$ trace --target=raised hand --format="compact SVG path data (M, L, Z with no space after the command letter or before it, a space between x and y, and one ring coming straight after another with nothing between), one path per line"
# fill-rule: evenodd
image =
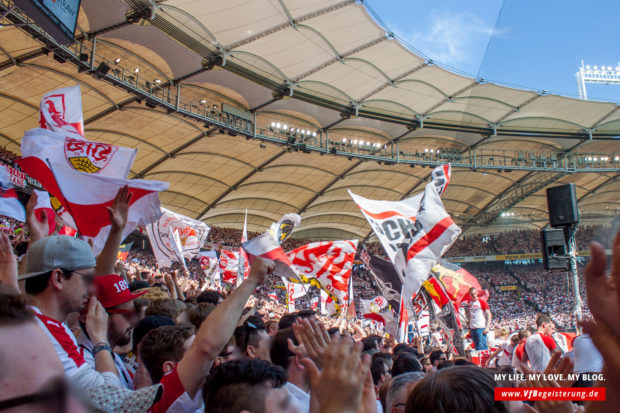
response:
M91 297L88 306L88 311L86 317L86 330L93 343L102 342L102 341L107 342L108 324L108 314L96 297Z
M33 192L28 201L26 208L26 222L28 226L30 235L30 242L31 244L37 240L48 236L49 232L49 227L47 214L42 214L40 221L36 215L35 210L38 201L38 197L36 193L37 192Z
M568 375L573 373L574 363L569 357L561 357L561 353L556 351L552 353L551 358L547 366L544 371L545 374L550 375L560 375L566 379L562 380L558 380L557 382L560 387L570 387L574 384L575 380L568 380Z
M319 321L311 319L298 319L297 322L292 325L293 331L298 342L302 345L308 357L320 368L322 367L322 363L325 352L331 340L324 325Z
M312 391L319 400L321 413L357 413L361 406L364 384L369 372L370 362L370 357L366 356L361 360L362 343L353 344L349 341L336 336L332 341L325 353L323 360L323 369L321 373L314 362L307 357L300 360L308 372Z
M275 267L275 263L270 260L256 257L252 263L248 280L256 282L257 286L261 285L267 281L268 274L271 274Z
M123 230L127 224L129 205L132 198L132 194L127 185L120 189L114 199L111 207L106 207L108 211L113 231L114 230Z
M592 242L591 247L591 257L585 269L586 293L589 308L596 321L603 321L609 326L617 337L620 337L620 231L616 234L612 248L611 261L611 273L609 279L606 275L606 269L607 261L604 248L602 245L596 242Z
M19 293L19 288L17 279L18 277L18 272L17 263L9 237L4 232L0 238L0 282L8 285L14 288Z

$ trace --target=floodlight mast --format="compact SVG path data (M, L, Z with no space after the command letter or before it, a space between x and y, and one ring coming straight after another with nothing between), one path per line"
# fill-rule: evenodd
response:
M620 85L620 61L614 69L610 66L601 66L600 68L597 66L585 65L582 59L579 71L575 74L577 81L580 100L588 100L586 87L586 83L591 83L613 85Z

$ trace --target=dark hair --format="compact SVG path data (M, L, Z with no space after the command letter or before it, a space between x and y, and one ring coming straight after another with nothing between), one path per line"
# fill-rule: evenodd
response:
M146 316L137 323L133 330L132 335L132 349L133 353L137 353L138 345L144 336L150 331L156 328L164 326L174 326L175 324L174 320L173 320L168 317L150 315L152 316Z
M295 322L299 317L297 313L290 313L292 314L287 314L283 315L279 321L278 326L279 329L283 329L290 328Z
M446 355L445 354L442 350L436 350L431 352L429 358L432 365L434 365L436 361L440 359L442 355Z
M210 303L203 302L191 307L188 311L188 321L193 325L197 331L202 323L215 308L215 305Z
M34 314L28 307L27 297L19 293L9 286L5 284L0 283L0 326L15 325L30 321L34 321Z
M239 412L245 410L260 413L267 413L265 409L265 398L268 391L272 388L281 388L286 382L286 373L282 368L261 360L246 359L242 360L235 360L224 363L215 368L212 374L208 376L203 389L203 396L205 405L209 413L220 413Z
M411 348L405 343L398 343L393 349L393 354L396 355L396 354L404 349Z
M375 358L373 354L373 356L370 369L373 382L374 386L378 385L379 381L381 380L381 376L389 373L389 369L385 359L378 357ZM380 354L379 352L375 354Z
M291 357L295 357L295 354L289 350L287 340L291 339L295 345L299 344L294 334L294 333L291 327L279 330L277 334L273 337L272 347L270 351L270 356L272 363L285 369L286 370L289 366Z
M330 337L330 338L334 338L332 337L340 332L340 331L338 327L332 327L328 329L327 332Z
M462 357L461 357L454 359L453 365L456 366L475 366L475 363L472 362Z
M255 327L259 329L263 329L267 328L261 316L257 314L250 316L245 320L244 325L250 324L255 326Z
M140 289L147 288L151 288L150 284L146 281L141 280L137 280L132 282L129 285L129 289L132 293L133 292Z
M393 361L392 368L392 377L395 377L401 374L406 373L419 371L423 370L422 366L420 362L415 355L407 352L401 352L396 356L395 356Z
M363 351L374 350L374 349L379 350L379 345L382 341L381 337L377 335L369 335L369 336L362 339L361 341L363 344Z
M224 299L223 298L222 294L215 290L205 290L198 295L196 299L197 303L210 303L216 305L218 304L220 299Z
M186 340L190 338L194 333L194 327L188 324L183 325L165 326L156 328L148 332L140 342L139 351L140 356L150 376L153 383L158 383L163 376L163 363L166 361L180 361L185 353L184 345Z
M25 281L25 292L30 295L38 295L45 291L48 287L51 276L54 270L53 270L46 273L28 278ZM73 273L72 271L61 269L64 278L68 280L72 277Z
M407 401L406 412L410 413L424 411L453 412L508 413L507 406L504 402L494 400L494 389L496 384L490 371L474 366L457 366L441 370L435 374L429 375L419 382L410 394Z
M301 310L296 313L296 314L298 317L299 318L310 318L316 315L316 312L313 310Z
M541 327L544 323L548 323L552 321L550 316L546 314L541 314L537 316L536 321L536 325L537 327Z
M518 336L519 340L529 337L529 336L531 333L529 330L525 329L518 331Z
M453 361L449 360L444 360L437 364L437 370L445 369L446 368L452 367L456 364Z

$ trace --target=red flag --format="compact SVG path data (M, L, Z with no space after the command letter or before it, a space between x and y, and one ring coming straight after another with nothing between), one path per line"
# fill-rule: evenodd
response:
M441 308L445 305L450 302L450 299L444 290L443 286L440 281L433 277L431 277L423 283L423 286L428 293L438 306Z
M399 318L398 341L401 342L407 342L407 330L409 322L408 307L406 304L404 298L405 296L404 291L401 294L401 300L399 312Z
M248 257L242 246L239 250L239 268L238 272L243 274L243 281L249 276L250 268ZM248 241L247 232L247 208L246 211L241 241L242 244ZM238 285L242 277L238 277Z
M443 259L440 264L435 265L431 270L432 274L442 283L448 296L453 302L456 308L459 308L461 302L470 300L469 293L470 288L475 288L478 292L478 297L486 301L489 295L487 290L483 290L475 276L471 274L463 268Z
M77 233L77 230L74 229L68 226L63 226L59 231L58 235L66 235L74 237Z

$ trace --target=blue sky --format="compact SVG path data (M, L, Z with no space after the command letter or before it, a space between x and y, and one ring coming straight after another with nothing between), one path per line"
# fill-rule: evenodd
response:
M506 85L536 90L542 90L574 97L578 96L575 74L583 59L585 64L617 67L620 61L620 0L599 0L595 2L568 0L365 0L390 29L409 44L443 66ZM620 102L620 86L587 84L589 99Z

